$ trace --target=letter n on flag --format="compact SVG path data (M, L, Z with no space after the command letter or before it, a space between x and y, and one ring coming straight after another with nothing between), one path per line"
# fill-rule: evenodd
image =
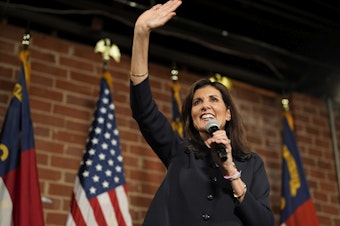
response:
M0 226L44 226L40 189L39 186L37 168L32 120L31 120L29 99L27 87L29 80L30 68L28 63L29 51L24 49L20 54L21 61L21 66L18 80L14 88L11 99L2 128L0 136Z
M108 225L113 226L132 226L132 221L129 211L126 182L124 176L123 159L121 153L119 135L116 122L114 105L109 85L111 75L106 71L100 81L100 94L89 134L81 165L76 178L71 200L70 210L67 221L66 226L104 226Z
M304 173L303 167L293 130L293 119L290 113L286 111L283 118L283 143L282 156L283 160L282 167L282 187L281 210L280 226L317 226L319 225L315 210Z

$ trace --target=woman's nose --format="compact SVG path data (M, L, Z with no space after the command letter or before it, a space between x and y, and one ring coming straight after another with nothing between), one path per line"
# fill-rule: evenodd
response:
M210 104L206 102L203 102L201 108L202 111L204 111L211 108Z

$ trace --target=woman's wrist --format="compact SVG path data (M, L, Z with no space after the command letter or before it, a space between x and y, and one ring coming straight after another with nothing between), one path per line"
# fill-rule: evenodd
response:
M134 31L134 35L138 35L138 37L143 36L149 38L150 32L151 32L147 25L143 24L144 23L139 23L139 21L137 21L135 25Z
M241 176L241 171L239 171L235 170L237 171L233 174L229 176L224 176L225 179L232 181L240 178Z
M237 168L234 162L231 163L233 164L229 164L228 166L225 166L226 173L224 176L224 178L230 181L233 189L233 197L237 199L237 200L241 202L246 193L247 189L247 188L246 184L242 181L241 177L242 171L237 169Z
M237 191L234 189L233 190L233 194L234 198L238 199L240 202L240 198L241 199L245 196L247 189L247 188L246 184L242 181L242 185L243 185L242 189L243 189L241 192Z
M224 176L227 177L234 175L238 173L238 170L234 162L230 162L232 163L228 163L225 165L224 166L225 171Z
M133 77L141 77L148 76L148 71L144 73L134 73L130 72L130 76Z

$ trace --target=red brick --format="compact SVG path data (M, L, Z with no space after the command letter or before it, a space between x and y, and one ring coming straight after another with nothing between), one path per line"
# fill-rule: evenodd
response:
M39 181L43 195L52 199L52 204L43 203L46 226L65 225L73 185L78 171L99 91L99 85L102 63L100 54L94 53L94 46L88 46L59 39L55 36L45 35L32 31L31 54L31 64L32 72L30 92L31 113L34 124ZM340 224L340 214L339 195L336 182L336 173L327 105L322 98L317 98L299 93L293 93L290 98L290 108L294 117L296 137L311 194L321 226L335 226ZM135 226L140 226L153 196L164 177L165 168L140 133L137 123L132 118L129 100L129 75L130 59L128 55L123 55L120 63L111 61L109 70L112 76L113 89L112 94L116 110L116 117L119 131L131 212ZM279 204L281 187L281 168L282 124L280 95L239 82L234 81L231 91L245 124L246 134L249 139L252 149L263 157L271 186L271 199L277 225L280 214ZM20 63L18 53L24 29L0 24L0 30L5 28L7 32L0 32L0 122L3 122L13 87L18 77ZM169 82L171 85L169 68L149 62L150 80L157 103L167 118L171 120L171 96ZM180 73L181 94L183 98L192 83L203 76L183 69ZM340 105L335 103L333 109L337 140L340 139Z

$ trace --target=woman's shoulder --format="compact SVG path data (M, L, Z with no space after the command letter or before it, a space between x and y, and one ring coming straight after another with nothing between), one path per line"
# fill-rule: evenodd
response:
M250 164L259 166L264 164L264 161L260 154L259 154L255 152L249 152L248 154L247 152L247 157L242 159L242 160L239 161L243 163L244 164Z
M249 154L249 158L246 159L242 161L235 161L235 163L239 169L240 170L242 170L242 173L246 174L250 174L257 172L263 172L263 171L265 168L265 166L263 158L258 153L254 152L250 152Z
M250 152L249 155L250 157L249 158L253 160L251 161L260 162L258 163L263 163L263 159L261 155L259 153L255 152Z

